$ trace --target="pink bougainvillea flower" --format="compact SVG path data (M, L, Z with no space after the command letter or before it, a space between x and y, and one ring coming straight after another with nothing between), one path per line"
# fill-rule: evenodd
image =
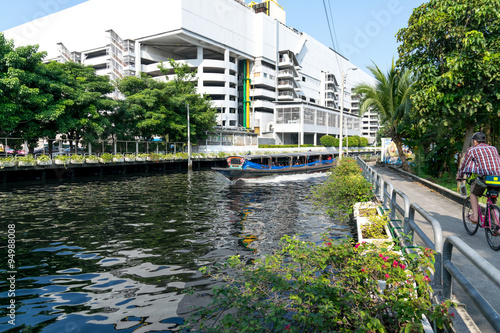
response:
M405 269L406 267L404 264L400 263L400 265L399 265L401 269Z
M398 262L395 260L394 259L392 266L393 267L397 267L398 266Z
M386 261L390 258L388 257L383 257L383 260Z
M382 265L383 270L384 269L387 268L386 265Z
M455 315L455 313L450 313L451 317L454 317Z
M384 254L379 254L379 258L380 256L382 259L383 255Z
M291 325L290 324L286 326L285 325L285 330L290 330Z
M365 273L363 272L367 271L363 268L361 270L361 272Z
M424 278L424 281L429 282L432 280L427 276L424 276L423 280Z
M355 245L355 249L359 249L357 248L361 245L358 243Z
M385 278L388 279L389 278L389 274L385 274Z

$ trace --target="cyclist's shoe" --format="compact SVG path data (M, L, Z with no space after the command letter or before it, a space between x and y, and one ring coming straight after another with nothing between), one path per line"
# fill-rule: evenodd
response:
M478 221L475 221L472 219L472 215L468 215L467 217L468 221L474 224L478 224Z
M498 226L493 226L492 229L492 235L495 236L500 236L500 227Z

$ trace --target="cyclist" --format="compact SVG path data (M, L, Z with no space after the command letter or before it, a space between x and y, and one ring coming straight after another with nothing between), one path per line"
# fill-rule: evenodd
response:
M490 175L500 175L500 156L496 147L492 146L486 144L486 135L481 132L476 132L471 138L471 146L467 151L462 164L457 174L456 180L458 181L463 180L465 174L476 174L479 176L471 182L470 193L470 201L472 208L473 214L466 217L473 223L478 223L478 197L482 196L487 187L483 180L483 176Z

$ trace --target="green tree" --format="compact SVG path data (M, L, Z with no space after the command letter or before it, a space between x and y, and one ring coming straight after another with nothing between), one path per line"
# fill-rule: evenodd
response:
M52 62L47 65L48 70L57 74L61 81L58 98L64 101L65 107L62 112L55 113L49 113L43 118L56 119L58 132L66 135L68 140L79 142L82 138L87 142L91 142L95 141L105 132L105 128L111 126L106 115L114 111L118 103L107 95L115 90L108 77L97 75L93 67L73 62L60 63L56 62Z
M190 131L191 137L194 142L205 139L216 124L216 109L212 107L210 99L207 95L201 95L196 92L196 71L191 69L188 64L182 63L176 63L173 59L169 59L170 68L165 68L162 62L159 67L161 72L166 75L172 72L175 74L173 81L168 82L168 92L172 95L170 107L176 113L177 117L169 119L171 131L168 133L174 138L180 140L187 138L187 105L189 105L190 119Z
M175 74L175 79L165 82L157 81L145 75L138 77L128 77L118 82L116 87L126 96L125 105L128 115L136 121L137 134L146 139L150 138L155 135L168 136L170 140L186 141L187 135L187 108L189 104L190 116L190 129L193 142L206 137L206 133L212 129L215 124L216 111L212 107L208 97L197 94L195 81L196 73L186 64L179 64L171 60L168 69L162 63L159 67L162 73L166 75Z
M413 71L416 79L413 88L412 102L415 114L412 119L414 129L418 128L420 137L427 136L433 138L435 143L447 140L446 152L427 149L427 160L445 155L453 157L459 145L464 153L469 146L469 139L475 130L484 130L490 133L493 140L498 141L498 133L490 129L499 127L498 112L500 105L500 0L432 0L416 8L408 21L408 27L400 30L396 36L400 43L398 64ZM435 144L427 144L424 150Z
M408 171L408 164L403 151L403 145L404 125L402 122L405 116L409 111L411 106L410 101L410 96L413 80L411 73L407 70L398 70L395 65L394 61L392 61L391 67L385 75L378 66L368 66L376 80L376 84L373 86L369 84L361 84L355 87L355 94L361 94L361 103L360 112L364 113L370 108L379 114L381 123L386 133L393 141L396 144L403 169Z
M0 122L1 126L0 131L2 135L10 135L14 137L20 137L28 141L29 149L32 151L38 138L51 134L54 129L50 123L52 117L46 115L60 113L65 109L66 101L57 98L55 93L59 88L59 78L51 73L42 62L46 52L38 52L38 45L23 46L15 48L13 42L5 39L4 35L0 33Z

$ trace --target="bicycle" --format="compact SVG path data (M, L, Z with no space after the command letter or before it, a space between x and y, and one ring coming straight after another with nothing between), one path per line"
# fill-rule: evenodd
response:
M492 249L496 251L500 250L500 209L496 204L500 188L500 176L486 176L484 181L487 186L486 195L487 201L485 209L478 204L478 223L474 223L469 220L468 216L472 214L472 207L470 201L470 196L467 197L463 205L463 221L466 232L470 235L474 235L480 227L485 229L485 233L488 244ZM470 185L471 181L467 180L465 181Z

